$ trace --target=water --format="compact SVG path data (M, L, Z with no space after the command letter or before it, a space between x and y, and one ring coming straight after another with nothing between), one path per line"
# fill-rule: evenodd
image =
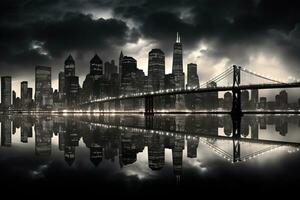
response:
M296 115L243 115L240 125L240 137L233 135L232 118L228 115L160 115L148 116L131 114L125 115L107 115L40 115L36 116L26 115L1 116L0 176L2 185L5 182L5 188L12 189L16 187L20 189L31 188L49 188L54 187L68 188L73 191L77 189L87 188L91 191L97 191L97 188L112 194L145 194L144 191L161 191L174 193L197 190L201 187L202 192L217 188L222 191L242 190L246 188L257 191L272 191L276 188L285 189L297 188L299 180L300 158L299 149L300 145L300 117Z

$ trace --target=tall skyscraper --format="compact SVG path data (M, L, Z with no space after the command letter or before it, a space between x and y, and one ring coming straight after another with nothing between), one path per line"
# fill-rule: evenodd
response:
M188 70L187 79L187 87L199 87L199 78L197 72L197 64L191 63L187 65Z
M120 79L122 76L122 62L124 55L123 57L123 52L121 51L119 58L119 66L118 71Z
M11 106L12 84L12 80L10 76L2 76L1 79L1 98L2 108L7 109Z
M73 55L69 55L65 61L64 70L65 75L66 79L68 77L75 76L75 62L72 56Z
M96 79L100 77L100 76L104 74L103 63L103 62L97 54L96 53L92 59L91 58L90 65L90 73L93 77L94 75Z
M251 107L252 109L256 109L258 105L259 95L258 89L255 89L251 90Z
M174 42L173 57L172 74L174 75L175 79L175 88L184 88L185 84L183 68L183 55L182 44L180 41L180 37L178 33L177 34L177 38L175 44ZM184 99L184 95L176 95L176 109L183 109L185 104Z
M66 103L68 107L74 107L76 104L78 100L79 86L79 79L76 75L75 77L75 62L72 56L70 54L67 59L65 61L64 71L65 79L65 91Z
M176 75L175 76L175 80L176 88L184 88L184 80L183 63L183 55L182 44L180 41L180 37L178 33L177 34L177 38L175 43L174 44L173 57L172 74Z
M187 79L187 88L190 88L199 87L199 78L197 72L197 64L191 63L187 65L188 70ZM189 94L185 95L185 102L186 108L190 109L192 110L198 108L201 103L200 101L202 94Z
M152 90L155 91L159 90L164 89L164 85L165 67L165 56L163 51L159 49L153 49L149 52L148 69L148 77L150 89L152 85Z
M104 70L105 78L110 80L113 74L117 74L118 68L115 64L115 61L113 60L110 61L112 62L105 62L104 66Z
M64 94L65 94L65 73L64 72L60 72L59 75L59 93Z
M48 109L52 108L53 102L53 95L52 97L53 90L51 86L51 67L41 66L36 66L35 71L35 98L37 109Z
M16 101L17 96L16 98L16 93L13 89L12 94L12 105L15 105Z
M25 101L27 97L28 83L27 81L22 81L21 84L21 98L22 102L26 102Z

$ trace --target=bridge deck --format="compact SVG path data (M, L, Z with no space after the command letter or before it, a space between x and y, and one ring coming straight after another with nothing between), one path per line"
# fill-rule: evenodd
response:
M92 100L88 102L81 103L80 105L86 105L96 103L104 102L108 102L118 100L135 99L149 97L166 96L170 95L191 94L201 93L218 92L231 91L234 89L242 90L261 89L270 89L291 88L300 88L300 82L295 82L297 83L291 83L285 84L287 83L266 84L241 85L238 87L227 86L223 87L206 88L186 89L172 89L160 91L146 93L146 92L127 95L123 95L118 97L108 97L100 99Z

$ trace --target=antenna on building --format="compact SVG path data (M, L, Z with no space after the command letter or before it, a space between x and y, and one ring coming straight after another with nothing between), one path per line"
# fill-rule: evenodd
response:
M176 43L180 43L180 36L178 32L177 33Z

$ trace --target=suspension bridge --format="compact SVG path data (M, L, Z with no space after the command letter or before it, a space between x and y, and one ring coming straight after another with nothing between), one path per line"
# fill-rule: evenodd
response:
M232 163L245 162L263 155L267 153L283 147L288 147L296 150L293 151L299 151L300 147L300 143L294 142L289 142L272 140L262 139L257 139L247 138L235 135L235 131L233 131L231 136L213 135L204 132L200 132L196 134L192 134L185 131L169 131L157 129L149 129L148 127L130 126L125 126L118 124L104 123L100 123L96 120L92 122L90 118L88 121L82 120L79 122L87 125L91 127L95 127L107 129L116 129L127 132L131 133L144 134L156 134L167 137L173 137L181 139L190 139L198 141L205 145L213 151L219 156ZM244 155L241 154L241 145L261 145L262 148L258 150L248 154ZM232 143L232 153L230 153L225 150L217 145L214 141L227 142Z
M242 115L241 100L241 91L246 90L263 89L298 88L300 87L300 82L298 81L288 82L277 80L271 77L257 73L240 66L233 65L233 66L228 68L223 72L216 75L212 78L196 87L179 88L169 89L147 92L139 92L130 94L122 95L115 97L106 97L102 98L94 99L80 103L79 107L84 110L91 110L92 107L102 108L105 102L119 104L123 100L134 99L144 99L144 114L154 114L154 97L174 95L196 94L201 93L220 92L231 91L232 93L232 106L231 113L234 115Z

